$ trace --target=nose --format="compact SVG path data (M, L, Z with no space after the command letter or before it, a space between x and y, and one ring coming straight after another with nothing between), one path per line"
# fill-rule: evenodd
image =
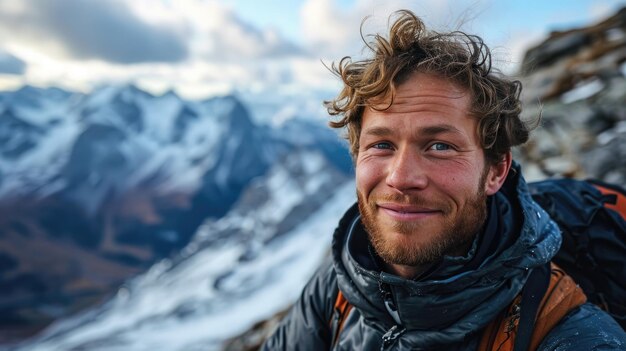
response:
M389 165L386 180L387 185L401 192L405 192L411 190L417 190L424 189L428 183L428 178L421 157L418 152L407 147L395 151L392 161Z

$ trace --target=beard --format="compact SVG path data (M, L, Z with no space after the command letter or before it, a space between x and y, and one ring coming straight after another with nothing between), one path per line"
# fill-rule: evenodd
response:
M398 194L377 196L372 194L366 200L362 194L357 193L361 220L369 236L370 241L377 254L388 264L411 266L427 265L438 261L446 255L461 255L465 253L477 234L485 223L487 215L487 197L483 190L484 181L482 176L480 184L475 194L468 194L467 201L464 205L456 214L451 213L452 207L447 203L435 200L426 199L419 196ZM411 205L424 208L435 208L439 210L442 218L427 219L428 223L424 221L410 222L395 221L384 223L376 215L379 210L376 204L380 201Z

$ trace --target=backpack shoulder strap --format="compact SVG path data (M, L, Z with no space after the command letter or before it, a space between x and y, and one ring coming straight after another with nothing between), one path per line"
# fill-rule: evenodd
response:
M338 290L337 298L336 299L333 310L333 315L329 323L331 330L332 339L331 350L337 343L341 332L348 315L353 307L348 301L340 290Z
M626 194L623 189L620 188L611 184L605 183L598 180L587 180L607 198L606 202L605 200L604 206L615 211L620 214L622 218L626 220Z
M526 350L536 350L547 334L571 311L586 302L586 297L580 287L559 267L552 263L551 267L549 284L535 312L534 329L532 323L532 317L530 326L527 318L520 322L520 316L528 313L523 311L528 308L522 302L523 293L516 298L506 310L486 327L481 339L479 350L484 351L522 351L516 348L516 337L530 339ZM523 322L526 326L518 326ZM530 288L531 291L536 289Z
M569 275L554 263L551 263L551 277L549 287L541 303L530 345L530 350L536 350L545 337L569 312L582 305L587 301L586 296L582 290Z
M515 351L527 351L531 342L531 338L535 329L535 321L542 301L549 287L551 275L551 264L547 263L542 266L535 268L531 273L522 291L521 304L521 308L517 332L515 339L514 348Z

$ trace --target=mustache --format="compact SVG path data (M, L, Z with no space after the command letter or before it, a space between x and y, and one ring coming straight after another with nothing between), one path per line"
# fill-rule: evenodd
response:
M427 208L431 208L435 209L446 210L449 208L449 204L444 202L432 199L427 198L423 196L419 196L408 194L379 194L375 195L371 195L368 199L368 203L370 207L376 206L377 203L391 203Z

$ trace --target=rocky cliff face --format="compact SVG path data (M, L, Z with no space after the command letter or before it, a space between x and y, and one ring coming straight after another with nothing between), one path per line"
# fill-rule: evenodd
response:
M544 178L548 176L591 177L626 185L626 129L626 7L610 18L588 27L553 33L541 43L528 51L522 64L521 75L523 90L524 115L528 118L541 114L543 118L542 125L535 132L530 142L519 150L518 157L525 165L531 178Z

